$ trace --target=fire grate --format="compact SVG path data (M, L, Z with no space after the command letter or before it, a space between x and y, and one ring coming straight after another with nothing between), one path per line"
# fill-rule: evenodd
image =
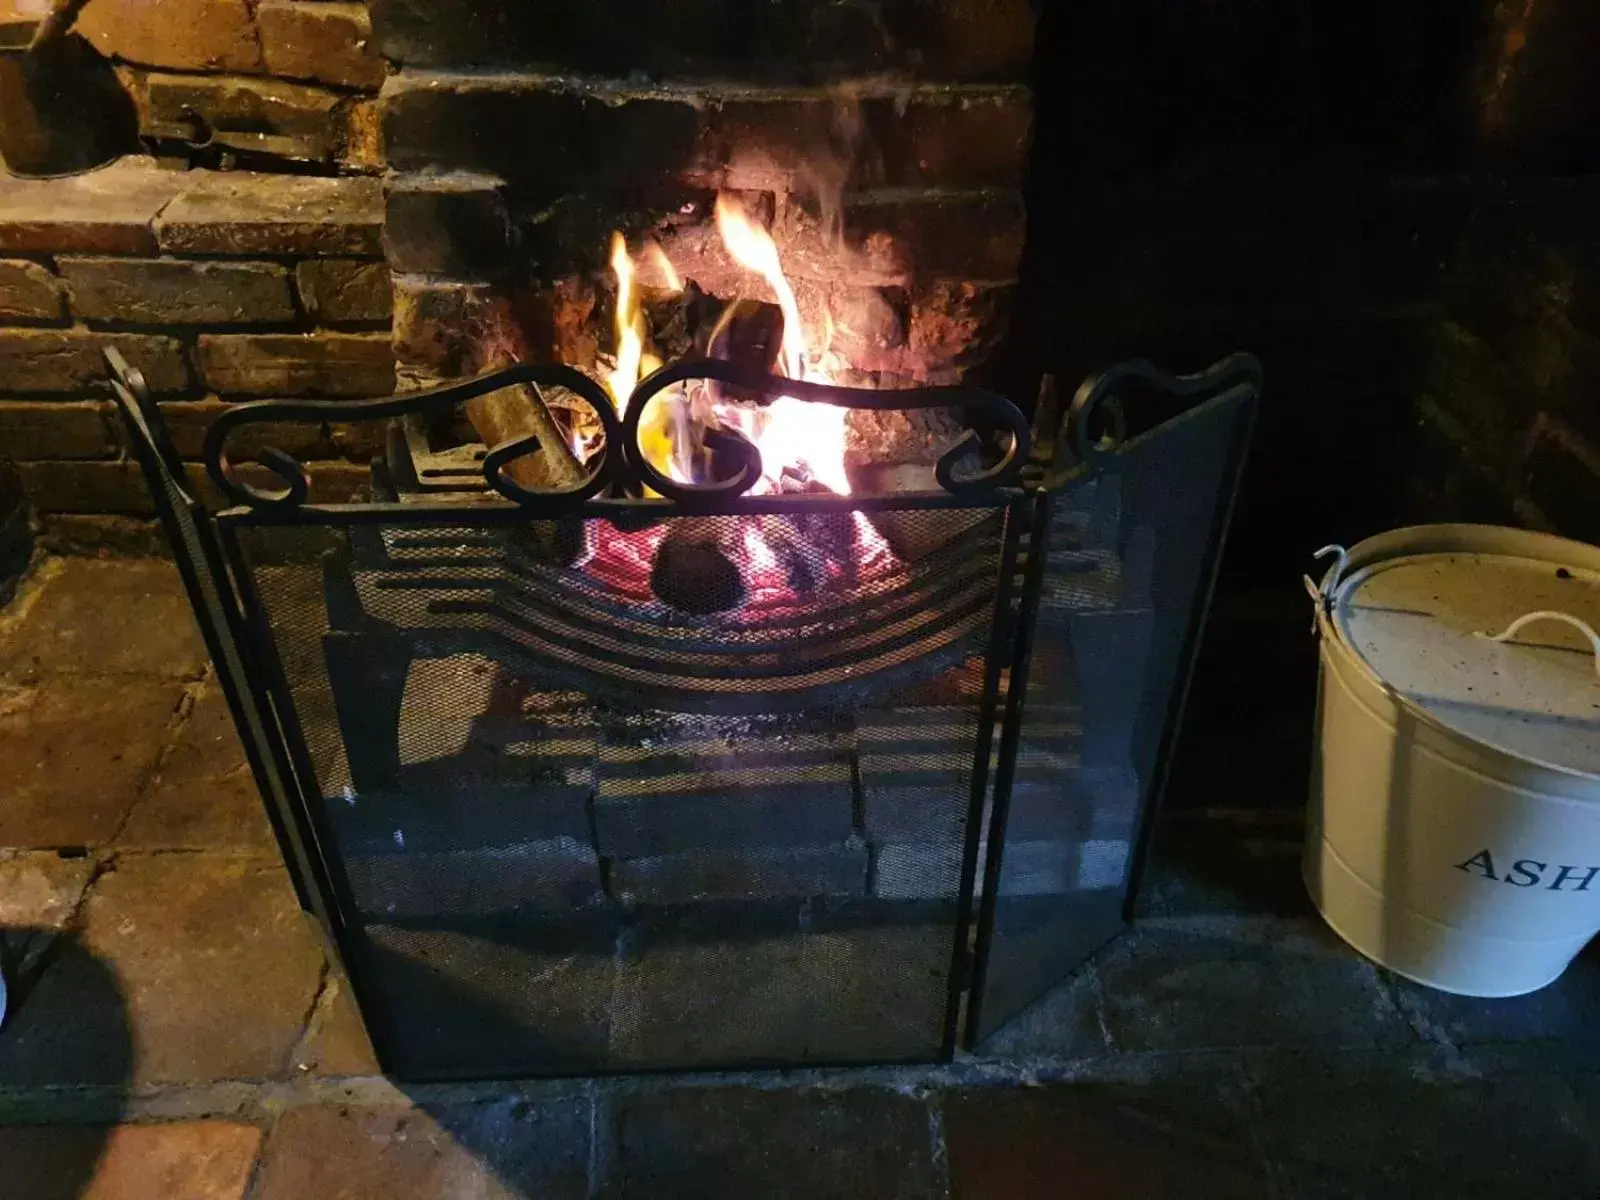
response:
M409 1078L493 1077L661 1069L936 1060L989 1035L1116 931L1132 893L1259 393L1258 367L1244 355L1183 378L1131 363L1086 382L1059 430L1041 413L1038 439L1009 401L971 388L876 393L744 375L723 363L679 363L645 380L620 419L592 382L570 368L518 366L453 386L377 401L240 404L216 422L206 448L210 479L234 506L212 513L198 501L136 371L111 355L128 444L144 469L303 905L316 915L339 953L386 1071ZM937 490L869 495L753 494L748 458L715 482L687 484L656 472L639 448L638 417L651 393L688 378L716 378L755 394L871 408L962 407L995 432L996 462L976 470L973 436L940 459ZM532 441L486 449L476 478L431 485L400 423L514 383L564 387L591 403L607 437L572 494L531 493L505 474ZM275 449L255 458L283 486L265 491L227 457L228 438L254 423L395 420L366 503L313 504L304 470Z

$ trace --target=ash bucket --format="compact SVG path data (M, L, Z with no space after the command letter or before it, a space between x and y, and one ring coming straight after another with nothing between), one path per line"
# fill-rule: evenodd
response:
M1303 870L1310 894L1329 925L1357 950L1403 976L1442 990L1484 998L1525 994L1553 982L1600 927L1600 634L1600 549L1557 537L1491 526L1439 525L1396 530L1342 551L1320 585L1306 581L1316 601L1321 666L1317 733Z

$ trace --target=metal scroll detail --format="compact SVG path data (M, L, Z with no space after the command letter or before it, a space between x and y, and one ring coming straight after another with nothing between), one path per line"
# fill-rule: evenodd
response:
M1000 461L980 472L958 476L955 466L981 445L973 431L942 452L934 467L938 485L951 495L971 495L1003 488L1016 482L1030 454L1030 423L1010 400L997 393L973 387L951 386L888 390L859 389L794 380L742 370L729 362L699 359L666 365L642 381L631 395L623 421L626 452L633 475L660 494L687 506L706 499L738 496L748 492L760 476L759 452L746 439L725 430L725 449L732 452L737 465L731 476L703 484L682 483L663 474L649 462L638 442L639 423L650 399L670 386L692 379L720 381L769 400L780 395L807 402L872 411L900 411L952 407L978 411L1010 434L1010 443Z
M530 384L565 388L585 401L601 422L605 436L599 453L590 461L590 473L575 489L538 493L516 484L504 471L512 461L539 449L539 438L531 436L491 447L482 465L486 483L497 492L522 506L560 513L595 496L612 484L620 470L621 424L601 386L572 367L556 364L517 364L467 380L385 398L341 401L305 400L271 400L241 404L222 413L209 428L203 450L207 474L222 493L234 501L252 508L296 508L305 503L309 493L309 473L296 458L272 446L256 452L254 461L282 481L283 489L267 492L238 478L226 444L235 431L250 425L283 422L361 421L443 412L465 402L509 386Z
M942 453L935 466L936 481L948 494L960 496L992 492L1015 484L1030 453L1030 424L1013 403L997 393L967 386L880 391L831 386L742 371L726 362L703 360L669 364L643 381L630 397L625 416L619 416L601 385L569 365L518 364L462 381L390 397L355 400L265 400L230 406L209 427L202 455L209 478L229 501L257 510L293 510L309 499L310 475L301 461L272 445L257 450L250 459L279 482L278 488L263 487L240 478L228 441L245 427L286 422L353 422L442 412L473 399L516 384L566 388L595 412L605 436L581 485L565 491L533 491L519 485L505 472L511 461L539 450L538 438L528 437L491 447L482 464L485 481L494 491L539 516L559 516L606 491L637 496L643 486L684 507L743 496L758 482L761 465L757 447L736 433L721 430L711 436L726 439L719 460L732 464L731 475L695 485L672 480L648 461L638 442L640 418L650 399L672 385L696 378L730 384L769 401L779 395L833 406L883 411L959 407L975 413L1010 437L1001 460L978 471L959 473L956 466L980 447L980 437L972 431ZM120 385L137 395L143 384L125 362L113 361L113 373Z
M1236 353L1219 361L1203 371L1184 375L1171 374L1142 359L1118 364L1086 379L1077 391L1068 412L1063 417L1056 444L1070 446L1078 462L1092 465L1128 438L1127 418L1121 403L1121 393L1128 383L1136 383L1174 397L1189 399L1215 395L1243 386L1259 394L1262 383L1261 363L1250 354Z

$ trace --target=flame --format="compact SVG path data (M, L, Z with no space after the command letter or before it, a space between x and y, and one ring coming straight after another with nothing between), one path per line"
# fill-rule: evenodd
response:
M683 283L676 269L659 243L652 241L647 244L647 253L657 274L661 278L663 287L668 291L675 294L683 291Z
M806 355L805 336L796 297L782 270L777 248L770 235L751 222L729 197L719 194L715 208L715 218L719 234L728 252L738 264L761 275L773 290L784 319L782 365L787 376L794 379L804 378Z
M718 400L712 391L689 384L660 391L641 415L639 443L648 460L680 482L689 482L675 452L674 428L687 446L685 430L702 421L737 430L758 448L762 475L752 489L753 494L778 492L789 468L842 496L852 491L844 467L847 410L780 394L764 405ZM733 199L719 195L715 211L716 227L730 256L739 265L761 277L777 301L784 322L778 369L788 379L824 383L832 382L834 323L831 312L823 311L820 344L810 344L794 290L784 274L778 248L769 233L751 221ZM621 233L611 235L610 264L617 285L615 365L605 382L620 411L624 412L638 381L662 365L646 348L648 330L641 302L639 277L641 266L673 292L683 290L683 281L659 243L646 242L638 264L631 259ZM753 604L783 605L792 601L796 584L759 519L746 518L741 524L741 567ZM663 530L661 526L605 540L590 568L622 589L635 589L643 600L654 598L646 579ZM850 578L862 566L893 562L892 549L862 513L851 513L855 563L827 568L835 579ZM720 319L732 320L732 303Z
M843 463L845 447L845 410L833 406L806 402L780 395L761 411L753 422L745 409L729 415L762 453L764 490L771 490L785 466L803 464L815 479L839 495L851 492ZM714 212L718 231L729 254L740 265L762 276L773 292L785 321L780 362L784 374L793 379L829 383L828 372L810 366L806 332L795 295L784 273L776 244L767 232L752 222L728 196L719 195ZM825 314L824 351L832 339L832 316Z
M639 379L639 371L643 353L642 323L635 283L635 270L622 235L616 231L611 236L610 263L617 285L615 324L617 343L614 368L607 376L607 386L620 412L625 412L628 400Z

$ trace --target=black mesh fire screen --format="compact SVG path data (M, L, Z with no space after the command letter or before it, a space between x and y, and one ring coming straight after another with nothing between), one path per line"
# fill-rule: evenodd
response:
M659 500L628 493L633 428L606 418L627 457L605 452L582 496L532 496L499 476L523 445L480 451L476 485L424 485L396 432L365 504L311 504L293 461L268 450L257 460L286 485L278 493L243 484L221 450L227 427L207 447L214 481L241 505L211 518L188 500L156 413L126 369L118 386L129 434L176 544L302 896L336 945L385 1068L408 1078L488 1077L652 1069L935 1060L953 1053L962 1018L981 1036L1042 993L1116 927L1181 691L1255 396L1253 364L1232 362L1211 375L1173 379L1135 368L1159 392L1204 402L1129 439L1122 411L1102 422L1087 388L1050 455L1029 456L1026 424L999 412L1004 460L961 478L940 461L936 488L905 495L693 495L641 470ZM462 399L461 387L374 403L265 402L255 407L261 420L395 417ZM817 389L818 401L907 407L972 397Z

